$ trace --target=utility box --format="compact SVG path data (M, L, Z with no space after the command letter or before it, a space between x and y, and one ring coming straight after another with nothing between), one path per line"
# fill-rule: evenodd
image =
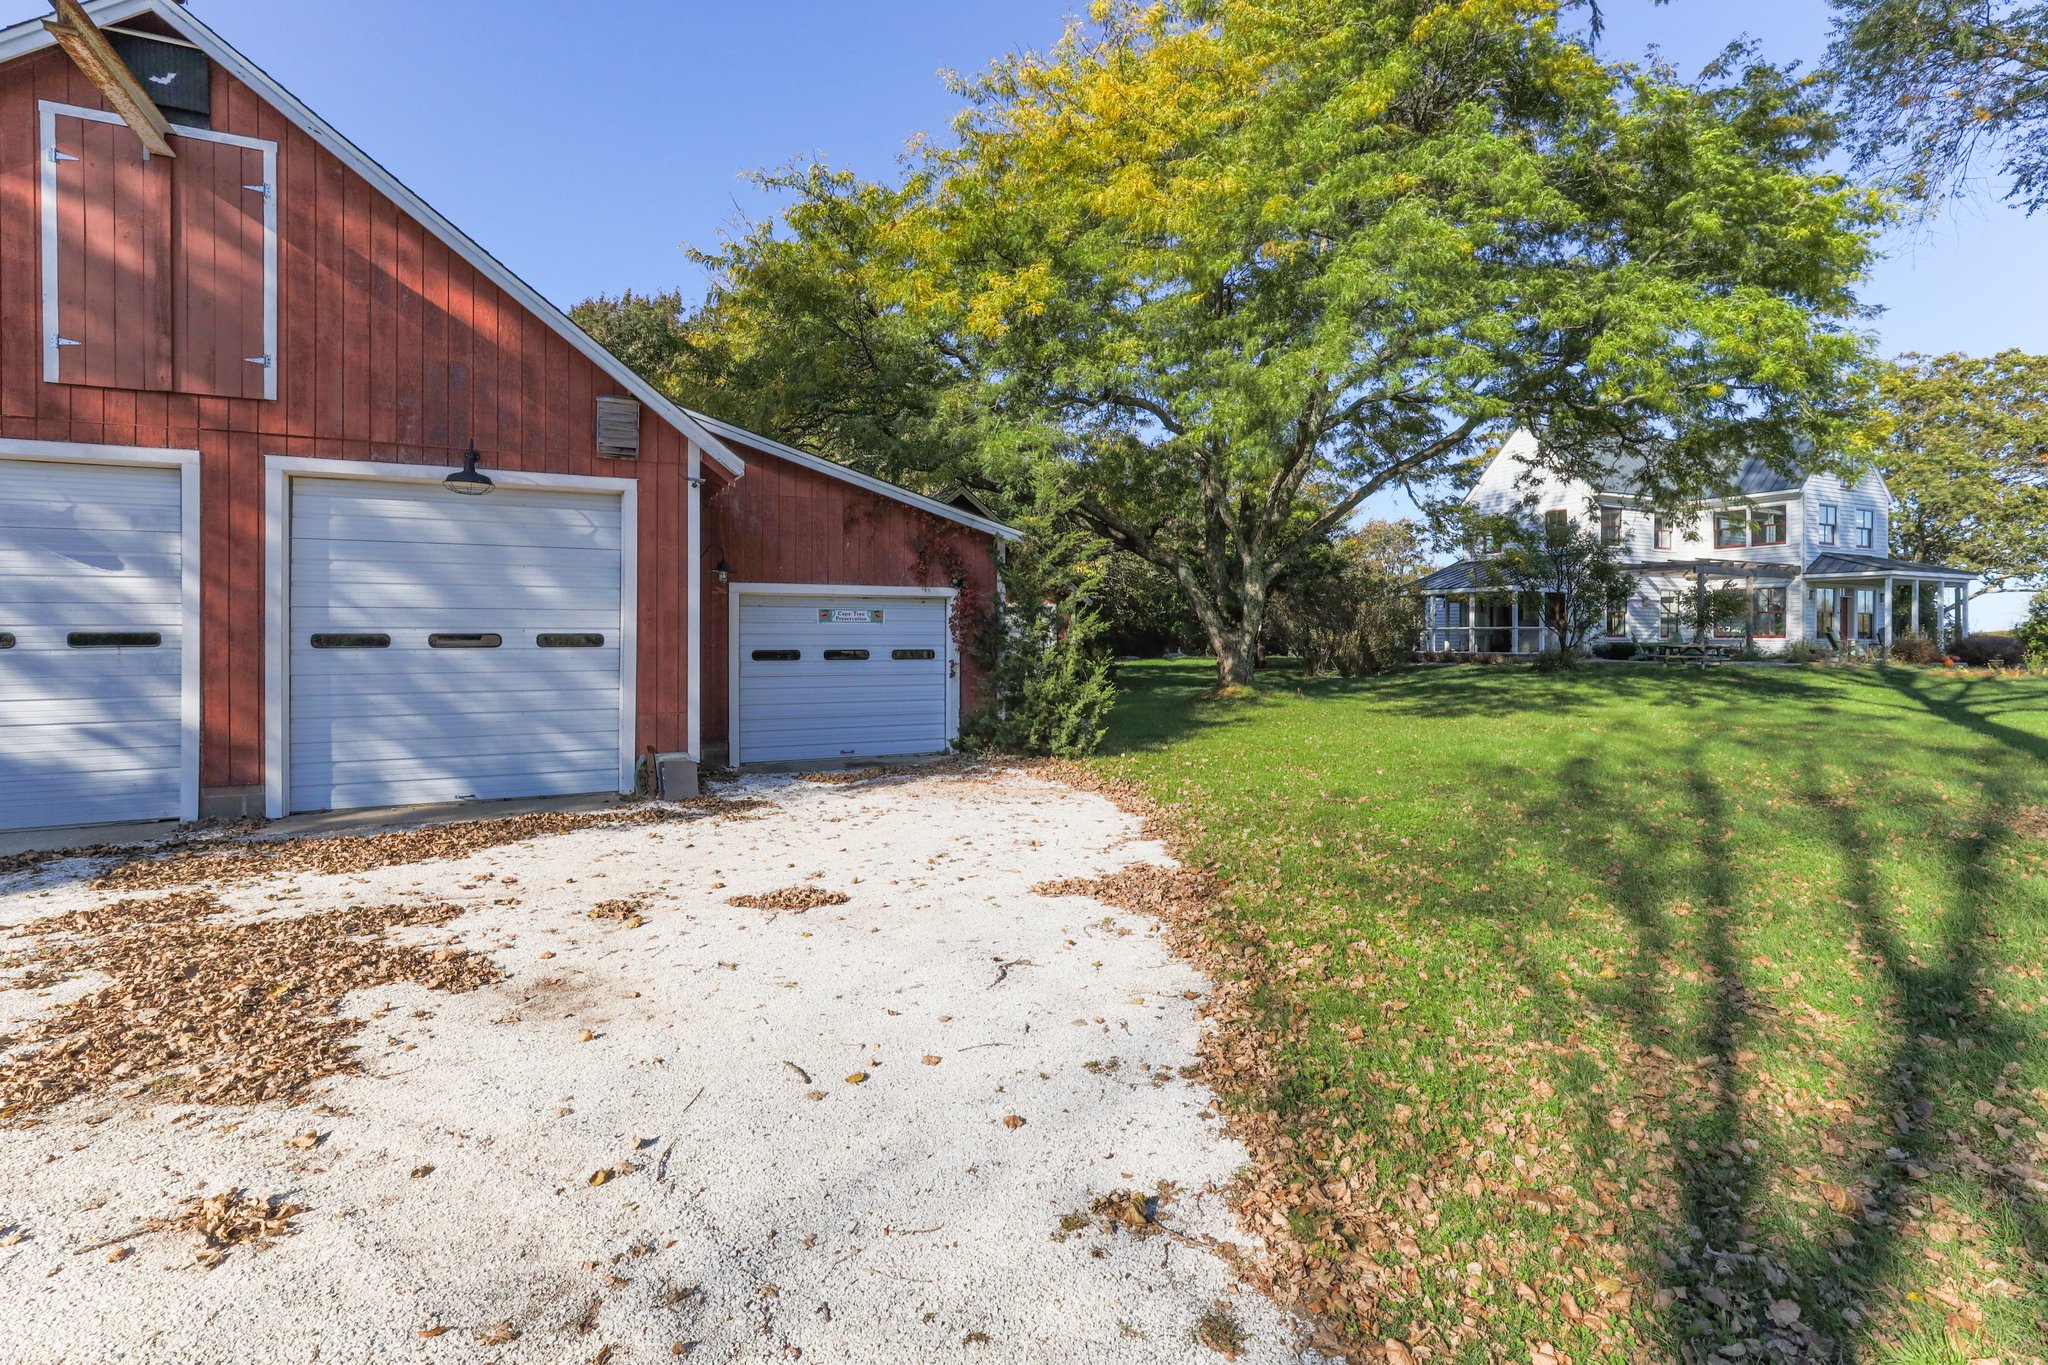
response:
M701 792L698 764L685 753L657 754L654 759L655 795L663 800L681 800L697 797Z

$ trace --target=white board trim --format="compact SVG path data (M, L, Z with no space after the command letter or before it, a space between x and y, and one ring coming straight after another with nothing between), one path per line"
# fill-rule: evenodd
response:
M686 608L687 614L686 655L686 749L691 763L702 763L701 708L701 640L703 547L701 537L702 471L700 450L693 440L687 443L687 521L685 542L687 557Z
M265 713L264 776L266 815L274 820L289 813L289 553L290 483L295 478L422 483L441 480L458 466L405 464L269 454L265 472ZM621 500L621 586L619 744L619 793L626 796L636 792L638 556L638 484L634 479L493 469L487 473L498 486L618 493Z
M876 585L766 583L730 583L728 594L728 765L736 769L742 765L740 714L740 628L744 598L778 596L922 598L943 600L946 606L945 651L948 678L946 727L949 744L958 742L959 732L961 679L959 653L952 628L957 590L950 587Z
M0 459L106 465L175 468L179 471L181 528L180 701L181 742L179 820L189 822L199 819L202 704L200 451L193 449L138 447L92 443L0 439Z

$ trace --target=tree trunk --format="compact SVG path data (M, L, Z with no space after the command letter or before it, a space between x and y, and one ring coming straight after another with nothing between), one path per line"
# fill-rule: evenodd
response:
M1254 686L1256 663L1255 634L1241 627L1225 632L1213 642L1217 659L1218 689Z

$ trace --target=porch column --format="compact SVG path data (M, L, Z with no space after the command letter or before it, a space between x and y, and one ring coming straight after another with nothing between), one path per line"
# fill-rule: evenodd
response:
M1910 611L1909 632L1917 636L1920 632L1920 603L1923 586L1922 581L1916 580L1912 583L1912 599Z
M1510 615L1511 626L1510 654L1520 653L1521 640L1520 635L1519 607L1520 593L1516 592L1511 595L1510 601L1511 607Z
M1467 598L1468 615L1467 620L1467 653L1476 653L1476 609L1477 597L1476 593L1468 593Z
M1888 574L1884 580L1884 599L1881 606L1882 643L1881 648L1887 657L1893 644L1894 605L1894 579Z
M1970 634L1968 620L1969 604L1970 599L1968 585L1964 585L1956 588L1957 606L1957 625L1958 639Z

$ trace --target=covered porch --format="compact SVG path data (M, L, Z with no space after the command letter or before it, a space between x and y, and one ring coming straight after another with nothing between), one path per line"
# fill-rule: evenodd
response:
M1866 556L1826 554L1814 558L1803 578L1811 638L1840 647L1848 645L1889 651L1898 639L1907 635L1925 635L1946 651L1969 632L1969 592L1974 576L1969 570Z
M1494 583L1485 583L1478 565L1469 562L1450 565L1429 575L1416 584L1423 601L1423 624L1418 647L1422 653L1497 655L1536 654L1558 647L1558 635L1546 618L1544 603L1532 594L1517 594Z

